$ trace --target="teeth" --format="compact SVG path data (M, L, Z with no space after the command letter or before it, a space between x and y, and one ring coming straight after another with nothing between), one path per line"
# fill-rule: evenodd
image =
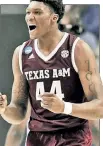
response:
M29 28L30 30L34 30L36 27L36 25L29 25Z

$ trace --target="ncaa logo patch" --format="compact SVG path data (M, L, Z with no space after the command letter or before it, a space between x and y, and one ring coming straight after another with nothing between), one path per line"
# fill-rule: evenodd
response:
M25 54L28 54L32 52L32 47L29 46L25 48Z
M62 52L61 50L61 55L63 58L67 58L69 55L69 51L67 50L63 50Z

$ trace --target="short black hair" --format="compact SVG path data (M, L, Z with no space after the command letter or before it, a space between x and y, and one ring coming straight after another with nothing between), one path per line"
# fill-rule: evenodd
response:
M30 0L30 2L35 1L42 2L47 5L54 10L55 13L59 15L58 23L60 20L61 20L64 14L64 6L62 0Z

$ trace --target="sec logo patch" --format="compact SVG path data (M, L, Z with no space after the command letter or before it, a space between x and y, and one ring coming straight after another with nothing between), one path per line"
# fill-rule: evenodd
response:
M69 51L67 50L63 50L62 52L61 50L61 55L63 58L67 58L69 55Z

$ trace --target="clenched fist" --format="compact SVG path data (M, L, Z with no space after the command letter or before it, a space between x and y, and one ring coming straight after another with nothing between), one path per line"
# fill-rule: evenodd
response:
M0 92L0 114L3 114L7 106L7 99L6 95L2 95Z
M63 100L61 100L56 94L46 93L42 94L44 95L40 95L41 99L41 106L46 109L47 109L52 112L55 113L63 113L64 109L64 104Z

